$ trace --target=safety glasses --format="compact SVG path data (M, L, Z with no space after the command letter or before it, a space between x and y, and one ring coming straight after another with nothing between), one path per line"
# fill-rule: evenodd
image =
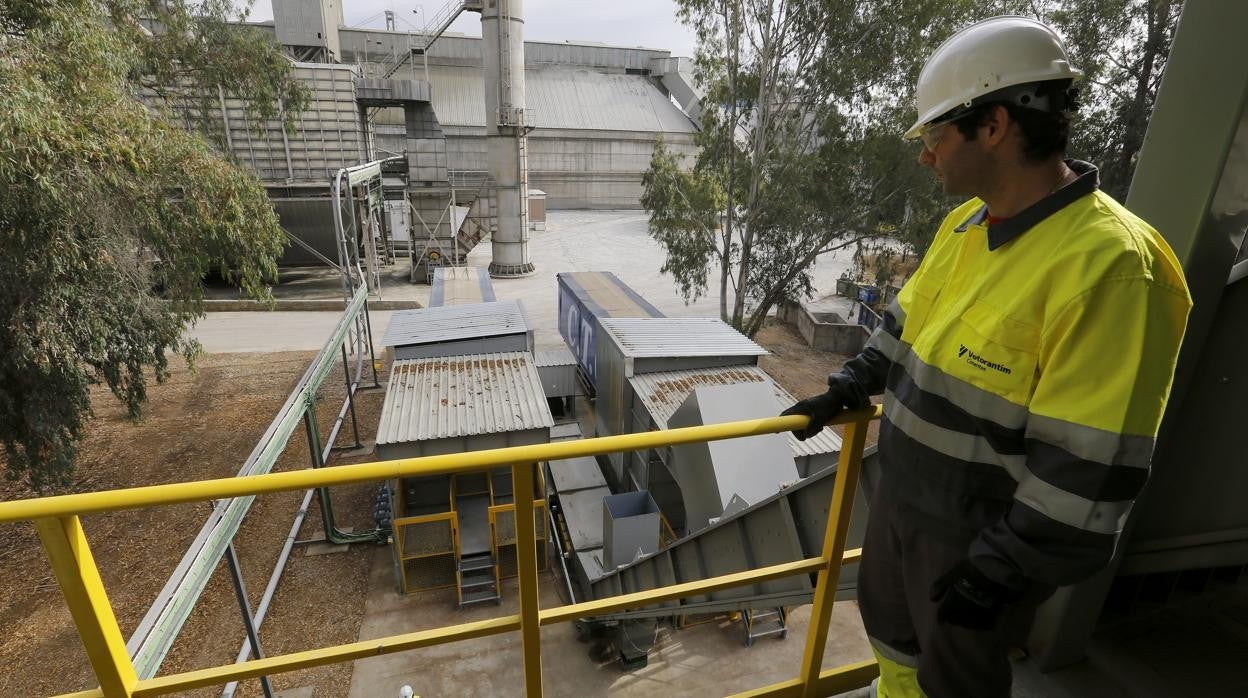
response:
M938 146L946 130L947 126L966 117L971 115L974 111L967 111L945 120L926 125L919 134L919 138L922 142L924 147L929 151L934 151Z

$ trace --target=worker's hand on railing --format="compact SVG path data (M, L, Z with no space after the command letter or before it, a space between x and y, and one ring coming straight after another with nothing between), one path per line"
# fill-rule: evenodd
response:
M782 412L780 416L805 415L810 417L808 425L803 429L797 429L792 432L796 438L803 441L817 435L827 423L843 411L868 408L870 402L864 391L847 375L839 373L830 375L828 379L829 389L823 394L802 400Z
M1021 597L1021 593L989 579L968 560L964 560L933 583L930 592L931 601L939 603L937 621L977 630L990 630L996 626L999 615L1005 606Z

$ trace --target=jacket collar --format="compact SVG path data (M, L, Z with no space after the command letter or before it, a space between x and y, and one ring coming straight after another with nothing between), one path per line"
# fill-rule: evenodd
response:
M1044 220L1082 197L1095 191L1099 185L1099 170L1090 163L1073 159L1066 159L1065 164L1077 174L1077 178L1068 185L1059 189L1012 217L989 227L987 238L989 251L993 251L1023 234ZM965 232L968 226L985 224L988 214L987 205L983 204L967 219L955 229L955 232Z

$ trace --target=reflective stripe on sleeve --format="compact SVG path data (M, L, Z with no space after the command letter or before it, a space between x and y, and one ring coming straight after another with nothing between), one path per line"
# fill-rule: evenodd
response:
M1092 501L1066 491L1050 484L1032 475L1021 481L1015 494L1016 501L1024 503L1036 512L1054 520L1075 528L1093 533L1116 534L1121 530L1123 522L1131 507L1131 501L1101 502Z
M1147 469L1150 463L1156 440L1152 437L1116 433L1050 417L1032 414L1028 421L1026 432L1027 438L1039 440L1060 448L1082 459L1110 465L1120 465Z
M884 404L885 413L892 424L912 438L928 448L953 458L960 460L1001 466L1017 482L1027 476L1026 455L1007 455L998 452L987 439L980 435L963 433L935 425L921 418L903 404L891 391L887 391Z

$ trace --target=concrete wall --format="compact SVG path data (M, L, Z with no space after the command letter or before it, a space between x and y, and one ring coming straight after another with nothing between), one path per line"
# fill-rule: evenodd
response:
M783 321L796 327L809 346L819 350L854 355L861 351L869 335L869 331L861 325L847 323L835 313L811 313L803 307L793 304L781 304L778 310L778 317Z
M639 209L642 174L646 171L659 133L573 130L539 130L529 134L529 186L546 191L547 209ZM485 169L485 144L484 129L461 127L443 127L447 134L447 157L451 170L481 171ZM691 134L665 134L667 148L687 156L685 162L691 162L696 150Z

